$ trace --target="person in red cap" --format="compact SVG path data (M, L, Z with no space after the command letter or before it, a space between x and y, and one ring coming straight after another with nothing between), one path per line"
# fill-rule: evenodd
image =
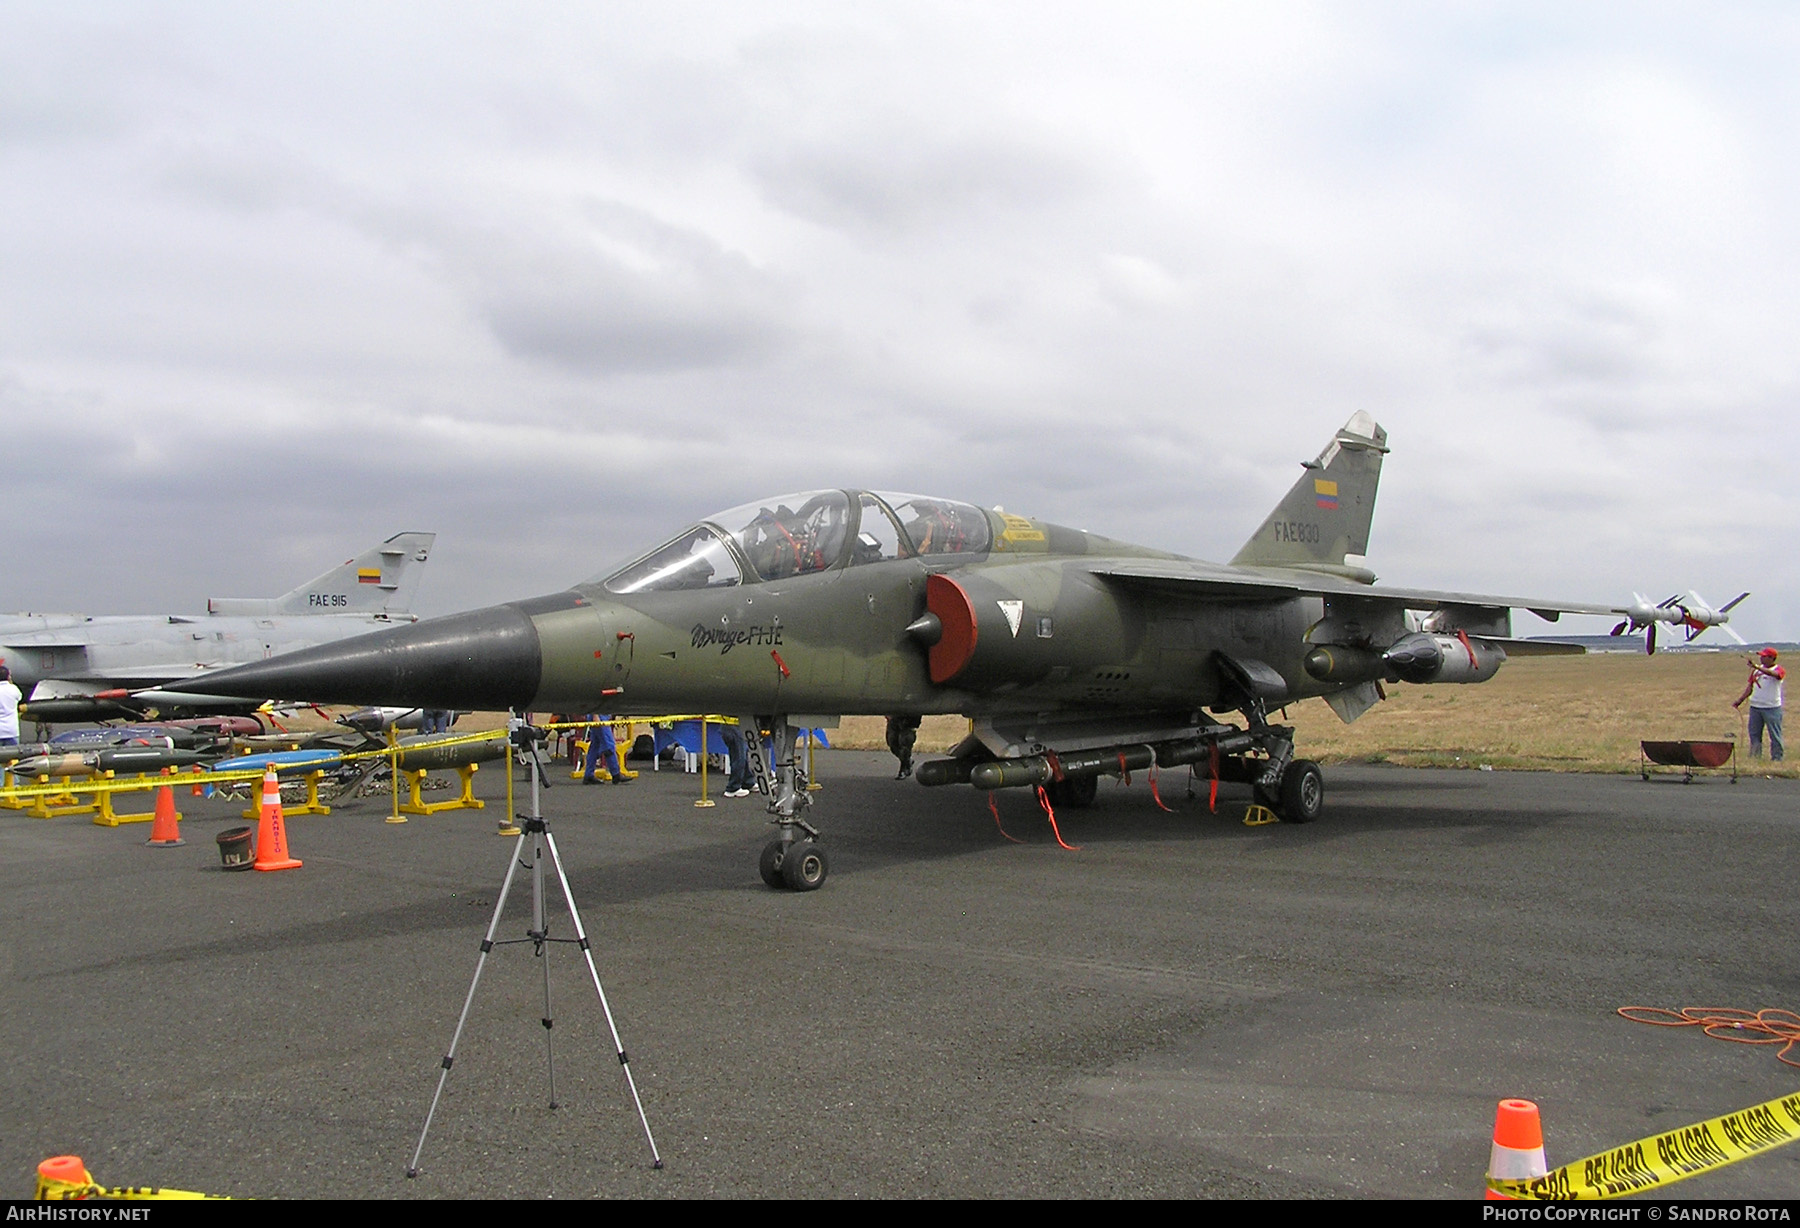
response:
M1783 758L1782 721L1784 668L1777 663L1777 649L1765 646L1756 657L1749 658L1750 676L1744 691L1734 703L1734 707L1741 707L1747 699L1750 705L1748 728L1751 758L1761 758L1763 731L1768 731L1771 760L1778 761Z

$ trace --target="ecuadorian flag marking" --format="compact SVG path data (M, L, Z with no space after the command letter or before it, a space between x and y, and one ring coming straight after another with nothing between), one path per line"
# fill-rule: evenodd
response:
M357 573L358 584L379 584L381 577L380 568L360 568Z
M1338 510L1339 506L1338 495L1338 487L1336 481L1321 479L1314 479L1316 507L1325 510Z

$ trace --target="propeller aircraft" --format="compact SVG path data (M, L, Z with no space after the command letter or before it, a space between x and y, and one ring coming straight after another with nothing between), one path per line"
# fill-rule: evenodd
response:
M1662 622L1680 626L1686 631L1686 639L1689 643L1712 627L1720 627L1740 645L1747 643L1737 632L1729 627L1729 612L1752 594L1744 592L1715 611L1696 593L1690 591L1685 598L1678 594L1652 606L1642 594L1634 594L1634 603L1623 612L1628 616L1611 630L1610 635L1615 637L1644 630L1646 637L1646 654L1654 654L1657 646L1657 625Z

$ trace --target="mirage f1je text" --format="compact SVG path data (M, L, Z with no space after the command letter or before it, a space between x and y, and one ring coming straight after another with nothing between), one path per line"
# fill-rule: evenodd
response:
M765 881L802 890L818 886L828 869L791 731L832 714L964 714L974 730L946 759L921 764L916 777L927 787L966 782L982 789L1043 785L1051 802L1080 806L1092 800L1098 776L1149 766L1196 764L1224 779L1246 782L1287 821L1308 822L1323 810L1324 781L1318 764L1295 756L1293 730L1267 719L1283 703L1318 695L1348 722L1378 702L1385 681L1471 683L1491 678L1509 654L1546 647L1511 639L1511 610L1627 615L1628 620L1692 621L1692 608L1624 607L1377 587L1364 559L1387 435L1366 413L1354 415L1228 565L1210 564L948 499L832 489L755 502L708 517L614 573L566 591L375 633L197 679L208 693L315 702L636 714L705 710L753 716L771 735L751 738L753 762L779 834L761 857Z

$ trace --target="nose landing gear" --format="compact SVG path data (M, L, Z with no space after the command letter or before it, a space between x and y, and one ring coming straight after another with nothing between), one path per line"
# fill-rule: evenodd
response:
M753 771L770 803L771 822L779 828L778 837L765 846L759 859L759 874L768 887L805 892L819 889L829 874L829 859L818 831L800 816L812 803L805 772L796 754L794 736L784 717L777 716L770 722L771 734L765 739L760 733L760 721L748 728L746 741L751 747Z

